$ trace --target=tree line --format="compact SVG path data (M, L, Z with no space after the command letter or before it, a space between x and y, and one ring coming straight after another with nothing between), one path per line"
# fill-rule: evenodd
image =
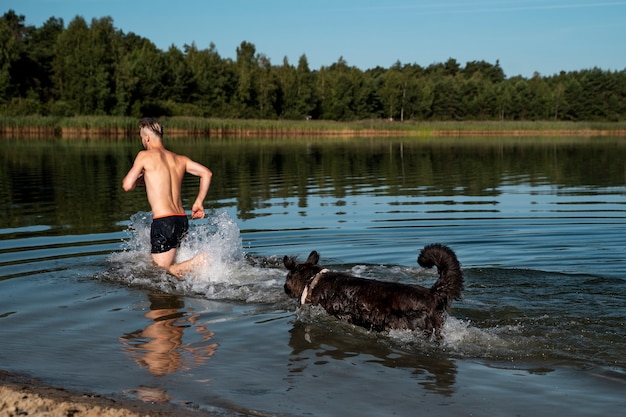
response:
M0 114L9 116L32 115L67 117L82 115L144 116L181 116L258 119L318 119L344 121L374 119L426 121L465 120L511 120L620 121L626 119L626 70L612 71L593 68L545 76L535 73L530 79L520 76L506 77L498 62L472 61L462 65L453 58L424 67L417 64L396 63L388 68L378 67L364 70L351 66L341 57L335 63L315 69L310 68L305 54L301 55L295 66L285 57L280 65L272 64L267 56L256 51L254 44L243 40L237 49L235 59L221 57L213 43L206 49L199 49L194 42L180 49L173 45L165 51L159 49L150 40L116 28L111 17L95 18L89 22L77 15L66 27L62 19L51 17L40 27L26 26L25 17L10 10L0 18Z

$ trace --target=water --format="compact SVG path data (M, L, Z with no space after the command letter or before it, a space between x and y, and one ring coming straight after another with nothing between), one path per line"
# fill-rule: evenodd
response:
M206 207L211 207L208 218L191 222L191 232L180 251L181 260L205 250L214 261L180 283L152 266L147 251L150 214L142 191L125 194L119 185L139 146L138 142L6 141L0 151L0 369L29 374L56 385L99 393L197 407L220 415L337 416L415 415L417 409L430 415L511 415L546 416L557 412L577 417L621 413L626 385L626 290L624 249L626 245L626 147L621 139L562 139L506 140L323 140L224 141L176 140L170 147L207 164L215 173ZM467 286L462 300L454 304L440 344L412 332L371 333L336 321L314 308L299 309L283 292L283 255L304 257L318 249L322 265L366 277L432 285L436 274L415 264L419 249L432 241L452 246L462 263ZM185 181L185 205L189 207L198 186L191 177Z

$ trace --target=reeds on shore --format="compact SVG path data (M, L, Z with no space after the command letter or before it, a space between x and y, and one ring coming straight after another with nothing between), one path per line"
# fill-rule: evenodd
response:
M340 137L363 136L483 136L503 135L530 136L560 135L589 136L626 136L626 122L573 122L551 121L446 121L430 122L409 121L403 122L375 119L347 122L342 122L319 120L275 120L225 119L176 116L161 118L166 136L175 137L286 137L336 136ZM0 115L0 138L27 138L31 137L48 138L127 138L136 137L138 130L138 119L130 117L106 116L87 116L65 117L39 116L21 116L17 117Z

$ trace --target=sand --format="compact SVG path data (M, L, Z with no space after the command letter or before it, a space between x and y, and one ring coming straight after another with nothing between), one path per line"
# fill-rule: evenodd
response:
M189 408L177 407L171 404L145 402L124 398L109 398L89 393L82 393L72 392L65 389L46 385L35 379L18 375L0 370L0 417L36 416L41 417L163 417L175 417L190 416L207 417L212 415L206 412Z

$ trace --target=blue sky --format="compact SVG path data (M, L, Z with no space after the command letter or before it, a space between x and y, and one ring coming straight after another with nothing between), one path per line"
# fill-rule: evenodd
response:
M499 62L507 77L518 75L530 78L535 71L543 76L596 67L606 70L626 71L626 1L580 0L535 0L519 1L497 0L320 0L309 1L285 0L40 0L2 0L2 14L11 9L26 17L26 24L39 27L50 17L62 17L66 27L75 16L80 15L90 23L93 18L112 16L115 27L126 33L133 32L152 41L161 49L165 50L172 45L179 47L194 42L201 50L214 43L220 56L234 58L238 47L243 40L254 44L257 52L266 55L274 65L281 65L285 56L295 66L303 53L307 57L311 70L334 64L341 57L350 65L365 69L381 66L387 68L397 62L418 64L424 67L454 58L462 65L469 61Z

